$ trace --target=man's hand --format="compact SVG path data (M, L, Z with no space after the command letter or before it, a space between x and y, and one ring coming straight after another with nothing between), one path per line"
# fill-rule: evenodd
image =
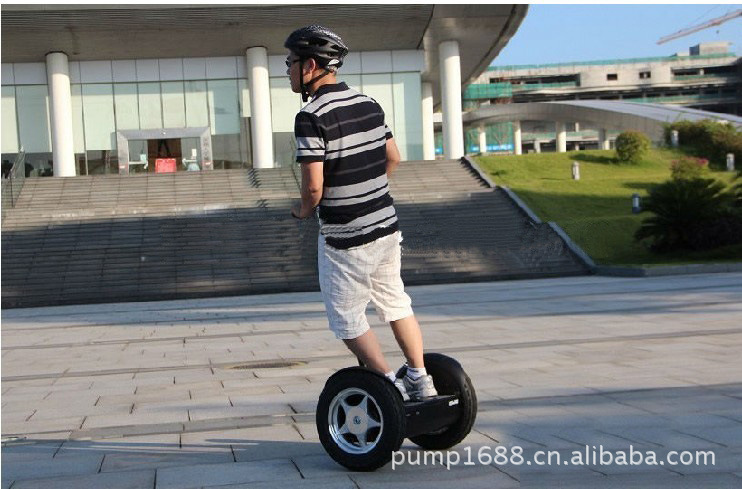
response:
M292 205L291 212L292 217L299 219L305 219L311 217L314 213L314 209L304 210L300 202L297 202Z

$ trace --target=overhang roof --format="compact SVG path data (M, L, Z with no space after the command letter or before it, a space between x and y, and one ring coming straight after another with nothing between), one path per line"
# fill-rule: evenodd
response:
M2 62L41 62L49 51L64 51L72 61L116 59L229 56L243 55L246 47L265 46L271 55L284 54L283 43L287 34L297 27L314 23L322 24L338 32L353 51L425 49L426 68L422 79L433 84L436 103L439 99L437 44L447 40L459 40L462 82L465 86L484 70L515 33L526 14L528 6L507 4L493 5L328 5L292 5L2 5Z
M586 122L608 129L621 130L634 129L646 133L652 140L659 141L663 139L665 124L680 120L689 120L693 121L708 119L730 123L738 128L742 128L742 117L728 114L709 112L690 108L660 104L598 100L581 100L577 101L537 102L487 105L463 114L464 126L472 126L488 122L527 120L572 122Z

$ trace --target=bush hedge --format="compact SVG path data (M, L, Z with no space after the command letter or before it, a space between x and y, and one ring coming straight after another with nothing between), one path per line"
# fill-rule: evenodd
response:
M713 167L720 169L726 169L726 156L729 152L735 155L735 162L738 167L742 164L742 131L737 130L733 125L707 119L694 122L683 120L665 126L665 143L671 145L671 132L676 129L678 133L680 146L697 156L709 159Z
M701 178L708 174L708 160L702 158L688 157L682 157L679 159L673 160L671 164L671 173L673 179L688 179Z
M618 159L623 162L634 163L638 162L649 149L651 144L649 139L644 133L637 131L630 130L620 133L615 142L615 147Z

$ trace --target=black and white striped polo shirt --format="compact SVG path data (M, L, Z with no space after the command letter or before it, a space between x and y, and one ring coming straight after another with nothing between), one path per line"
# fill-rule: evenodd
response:
M325 237L326 243L334 248L345 249L362 245L398 231L398 221L389 190L386 172L386 140L394 136L384 122L384 112L376 101L350 88L344 83L321 85L310 102L297 114L295 121L295 133L297 145L297 163L324 162L324 183L323 196L319 206L320 231Z

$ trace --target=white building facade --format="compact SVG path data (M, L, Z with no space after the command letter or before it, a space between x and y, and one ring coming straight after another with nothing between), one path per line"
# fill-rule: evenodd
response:
M463 131L461 119L461 86L481 73L512 36L525 15L528 6L424 6L361 6L244 6L216 7L194 6L3 6L2 97L2 157L4 167L24 150L29 176L69 176L220 169L265 168L292 165L294 158L293 126L295 113L301 108L301 96L292 92L286 72L283 39L295 28L315 22L318 10L325 9L324 24L340 33L351 49L337 78L374 99L381 105L404 160L434 159L433 108L441 105L447 126L446 157L456 158L463 155ZM472 22L469 7L477 7L481 17L470 28L495 33L474 44L457 36L458 28ZM154 19L165 14L186 26L179 31L159 32ZM95 18L101 25L124 26L118 33L102 33L87 25ZM33 37L24 27L33 24L39 34ZM266 31L265 19L273 19L275 24ZM508 29L494 29L507 23Z

